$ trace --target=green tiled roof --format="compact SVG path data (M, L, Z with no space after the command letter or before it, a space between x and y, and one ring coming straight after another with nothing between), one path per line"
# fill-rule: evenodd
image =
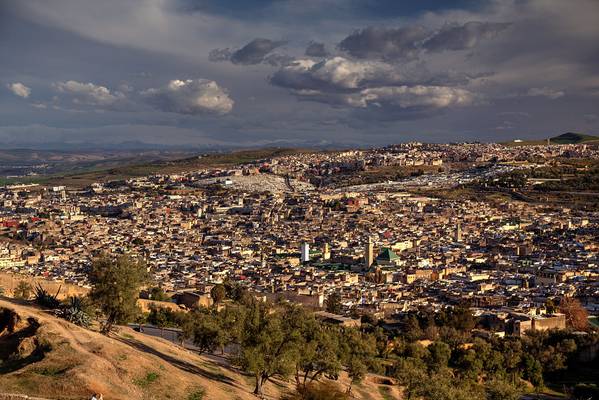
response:
M391 261L399 258L396 253L395 253L389 248L383 248L379 255L377 256L377 260L380 260Z

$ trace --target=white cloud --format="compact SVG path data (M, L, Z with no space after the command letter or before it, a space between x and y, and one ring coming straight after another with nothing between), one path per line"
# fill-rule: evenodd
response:
M28 98L31 93L31 89L23 84L18 82L14 83L12 83L7 85L8 89L11 90L14 95L25 98Z
M277 71L271 79L272 84L298 90L312 89L317 90L325 89L332 90L351 90L363 88L372 85L388 85L401 83L405 79L395 66L377 61L354 61L341 57L334 57L317 63L309 59L299 59Z
M223 115L231 112L234 102L228 95L216 82L205 79L190 79L186 80L172 80L165 86L158 88L151 88L141 92L142 97L151 105L155 108L163 111L194 115L209 113Z
M383 87L366 89L360 92L359 100L356 104L362 107L366 107L370 105L383 106L385 105L402 108L402 109L423 107L440 109L455 106L465 106L474 103L474 95L470 92L464 89L441 86L429 86L417 85L415 86Z
M426 83L430 80L427 76L420 80L401 71L399 67L380 61L349 60L342 57L336 57L317 63L311 60L301 59L290 65L282 68L270 78L273 84L289 89L301 99L345 106L358 109L387 109L399 111L411 110L432 111L457 106L465 106L474 103L476 96L468 90L441 84ZM401 114L394 114L400 118Z
M125 95L119 91L112 93L108 88L90 83L83 83L71 80L64 82L56 82L54 85L57 91L71 97L71 101L75 104L95 106L107 106L112 105L118 101L125 99Z

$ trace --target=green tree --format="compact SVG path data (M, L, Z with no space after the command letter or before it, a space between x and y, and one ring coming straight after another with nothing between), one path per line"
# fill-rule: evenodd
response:
M31 297L33 289L31 284L25 281L20 281L17 285L13 291L13 294L15 298L27 300Z
M474 328L476 324L476 320L468 307L459 306L453 308L450 314L451 326L460 331L470 332Z
M545 305L547 312L547 313L551 314L555 313L558 309L558 307L553 299L548 299L545 304Z
M519 374L519 368L521 364L523 353L522 344L521 340L509 338L511 339L505 339L499 342L499 350L503 356L504 360L503 365L506 371L510 376L514 384L516 382Z
M339 293L337 292L333 292L326 298L325 303L325 307L326 311L335 314L340 314L342 310L341 297Z
M218 346L223 346L224 334L219 323L218 316L207 312L197 311L191 314L190 314L188 322L184 325L183 333L185 337L189 337L198 348L200 353L214 351Z
M410 314L405 321L404 324L403 334L407 340L411 342L418 340L422 337L423 333L419 323L418 318L414 314Z
M419 397L420 388L423 382L427 380L428 376L425 365L422 360L410 357L405 358L400 358L394 366L394 375L400 385L404 387L404 394L407 400L415 399Z
M217 347L221 349L221 354L224 354L225 346L231 343L239 343L241 338L241 333L243 317L245 311L245 307L237 305L229 305L219 312L218 317L218 321L220 328L220 333L221 333L217 339L218 341Z
M454 379L450 371L447 369L431 375L428 379L421 382L418 391L419 396L427 400L467 400L483 398L482 388L473 381L465 380L458 380Z
M376 340L374 336L363 333L356 329L348 329L343 332L341 340L340 353L342 362L350 378L350 384L348 388L348 393L351 393L352 386L362 380L368 371L368 367L375 367L375 358L377 353L376 344Z
M169 301L170 297L166 294L162 288L155 286L157 287L152 287L149 292L149 298L156 301Z
M517 387L510 383L504 380L500 379L490 379L485 385L485 392L487 400L518 400L522 397L522 392L521 388Z
M89 296L98 306L106 318L101 327L101 332L108 335L114 324L123 324L133 320L139 312L137 305L140 288L147 280L147 272L145 264L141 261L127 256L121 256L114 258L107 255L102 256L93 261L89 275L89 279L93 286Z
M462 349L457 352L455 361L456 369L460 376L466 379L476 380L481 373L483 369L483 360L476 352L473 348L468 349Z
M442 369L447 368L449 360L451 356L451 351L450 346L443 342L438 341L430 344L427 348L429 352L429 356L427 358L427 364L430 370L437 371Z
M523 371L524 379L528 380L535 388L539 388L543 387L543 369L541 363L535 358L528 354L525 354L523 358Z
M226 290L223 284L218 284L214 286L213 286L210 292L212 298L215 304L219 304L220 303L225 299L226 295Z
M161 329L161 337L163 337L163 332L165 327L169 326L169 317L167 314L167 310L161 307L150 306L150 312L146 319L147 323L151 324Z
M267 305L254 301L248 308L244 314L242 324L240 347L238 361L241 367L246 371L253 374L255 378L255 394L261 396L263 385L275 375L286 376L293 372L299 358L300 326L298 326L298 318L294 315L298 308L291 306L285 307L284 310L272 310Z
M333 378L337 378L342 366L339 357L339 334L337 330L326 326L316 320L312 314L302 313L305 315L297 315L304 320L301 323L301 335L299 345L301 350L296 365L296 372L295 377L297 386L305 386L317 380L323 375Z

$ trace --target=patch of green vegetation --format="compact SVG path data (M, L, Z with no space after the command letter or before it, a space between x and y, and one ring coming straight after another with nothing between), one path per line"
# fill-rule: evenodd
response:
M69 367L52 365L50 366L46 366L39 368L35 369L33 372L39 375L51 377L54 377L62 375L67 371L68 371Z
M550 138L550 142L553 144L574 144L587 142L592 141L599 141L599 137L595 136L570 132L568 132L561 135L554 137Z
M122 333L121 336L128 339L134 339L134 336L128 333Z
M142 388L146 388L151 384L157 380L160 376L158 373L154 372L148 372L144 377L136 379L134 379L133 383Z
M204 398L205 394L205 389L201 387L199 387L195 389L188 395L187 400L201 400Z
M391 394L391 389L387 386L378 386L378 390L384 400L394 400L393 396Z

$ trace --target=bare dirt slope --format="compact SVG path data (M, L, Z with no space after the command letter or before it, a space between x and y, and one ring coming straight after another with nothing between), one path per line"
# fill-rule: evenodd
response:
M231 367L225 359L215 356L199 356L163 340L146 336L127 328L121 328L119 332L109 337L76 326L36 308L0 297L0 393L15 393L54 399L89 399L94 392L102 393L105 400L116 399L257 399L252 394L252 378ZM354 393L358 399L399 399L395 387L384 387L376 383L375 377L371 377L355 388ZM266 384L266 399L276 399L293 387L292 382L277 382Z

